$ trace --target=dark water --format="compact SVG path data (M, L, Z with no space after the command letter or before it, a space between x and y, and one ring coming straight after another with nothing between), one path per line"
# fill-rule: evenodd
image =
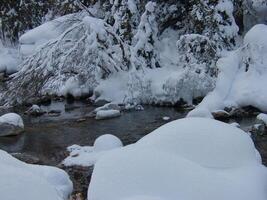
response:
M86 121L81 122L77 122L77 119L86 117L94 108L78 104L79 108L73 110L69 112L64 112L64 103L56 103L48 107L43 107L48 111L52 109L62 110L60 117L52 117L47 115L36 118L23 116L25 125L25 132L20 136L14 137L0 138L0 148L10 153L25 153L39 157L44 164L55 165L59 164L66 155L66 148L71 145L75 144L82 145L92 145L97 137L104 134L113 134L120 138L125 145L135 142L145 135L167 122L162 119L162 117L167 116L173 120L182 118L187 114L184 112L178 111L174 108L161 107L145 107L145 111L139 111L123 112L122 117L106 120L98 121L93 118L86 118Z

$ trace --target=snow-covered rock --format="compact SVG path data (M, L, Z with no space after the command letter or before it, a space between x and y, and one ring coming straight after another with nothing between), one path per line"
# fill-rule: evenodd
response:
M119 117L121 116L121 112L118 110L99 110L98 112L97 110L96 117L94 117L98 120L102 120L107 119Z
M27 164L16 159L0 149L0 191L1 199L16 200L20 199L35 200L67 200L72 191L72 183L70 180L68 175L64 171L54 167L34 165Z
M250 137L242 130L221 122L209 119L199 118L187 118L180 120L174 121L163 126L146 136L134 144L123 148L115 150L106 154L98 160L95 166L88 192L88 199L93 200L111 200L146 199L157 200L162 199L175 200L179 199L188 200L204 199L207 200L238 200L236 199L249 200L253 199L264 200L267 198L266 184L267 186L267 169L260 163L256 153L254 145Z
M262 113L258 115L257 118L257 119L261 121L267 126L267 114Z
M99 111L104 110L108 111L106 110L116 110L120 111L121 109L121 108L118 104L112 103L108 103L103 106L99 107L94 110L95 114L96 113Z
M105 151L110 150L116 148L122 147L123 145L120 139L113 135L107 134L105 135L103 135L97 138L94 143L94 151Z
M96 139L93 146L85 146L73 145L67 148L70 153L71 154L69 156L63 160L62 164L66 166L73 166L77 165L86 167L94 165L99 158L109 151L112 150L122 147L123 145L120 139L115 136L107 134L101 136Z
M7 113L9 114L5 114L1 116L0 117L0 136L6 136L17 135L23 132L24 130L24 124L22 119L18 114L14 113Z
M44 111L37 105L32 105L26 112L26 114L34 116L39 116L45 113L45 111Z
M201 112L204 109L210 112L228 107L238 107L253 106L263 111L267 111L267 92L266 88L267 82L267 40L265 36L267 33L267 25L260 24L253 27L246 35L244 39L244 46L235 51L230 52L228 56L220 59L217 64L219 68L219 73L215 89L205 97L199 106L187 116L198 116Z

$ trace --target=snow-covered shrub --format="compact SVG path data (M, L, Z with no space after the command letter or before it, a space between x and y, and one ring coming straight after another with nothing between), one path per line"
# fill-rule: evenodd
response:
M198 199L213 200L249 200L253 199L264 200L267 198L266 186L267 182L267 169L259 161L257 157L257 152L251 139L248 134L237 128L221 122L209 119L193 118L176 120L161 127L141 139L136 143L110 152L104 155L96 162L88 192L88 199L93 200L176 200L180 199L185 200L194 200Z
M75 17L71 15L71 19L66 18L67 21L72 20L72 25L56 38L50 41L38 49L36 53L29 57L23 62L21 70L15 75L10 83L10 88L5 95L12 103L16 102L20 103L30 98L48 94L55 94L60 95L62 90L68 92L70 87L73 95L76 93L69 83L75 82L77 89L89 94L98 83L101 78L106 78L109 74L123 70L127 70L127 48L119 37L115 34L110 26L102 20L88 16L83 13L78 13ZM77 94L81 94L79 91ZM70 79L73 81L68 81Z
M267 91L265 86L267 85L267 42L266 38L267 32L267 26L260 24L253 27L246 35L244 39L244 45L237 50L232 52L226 57L220 59L217 64L219 68L219 74L215 89L207 96L205 98L198 107L189 114L189 116L198 116L204 109L208 113L216 110L223 109L226 107L234 107L253 106L263 111L267 111Z

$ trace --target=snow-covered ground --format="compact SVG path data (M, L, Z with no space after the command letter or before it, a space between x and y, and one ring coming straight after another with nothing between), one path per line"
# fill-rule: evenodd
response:
M62 170L58 169L54 167L34 165L27 164L20 161L14 158L10 155L4 151L0 150L0 191L1 199L12 200L38 200L67 200L72 191L72 183L70 180L68 175Z
M255 26L248 32L244 38L244 45L236 51L231 52L225 57L220 59L217 64L220 70L215 89L207 95L198 107L187 115L189 116L211 116L210 113L216 110L225 108L226 107L234 107L253 106L263 111L267 111L267 91L266 87L267 83L267 41L266 37L267 33L267 25L260 24Z
M174 121L165 125L154 131L140 140L136 143L107 153L98 160L95 166L88 192L88 199L93 200L141 200L164 200L162 199L175 200L179 199L188 200L204 199L207 200L238 200L236 199L249 200L253 199L262 200L266 200L267 196L266 185L267 187L267 169L261 163L253 143L248 134L233 126L217 121L211 119L197 118L187 118L180 120Z

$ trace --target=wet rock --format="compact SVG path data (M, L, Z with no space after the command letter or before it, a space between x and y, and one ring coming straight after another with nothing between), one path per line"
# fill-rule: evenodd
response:
M24 128L22 128L22 127L7 123L0 123L0 137L3 136L13 136L21 134L24 130Z
M230 114L227 112L223 110L217 110L219 111L212 112L212 114L214 118L215 119L224 121L225 120L229 119L230 118Z
M57 117L61 115L61 111L59 110L50 110L48 113L49 116L53 117Z
M86 118L81 118L77 120L75 121L79 123L86 121Z
M250 115L249 114L249 113L244 110L245 109L239 108L227 108L225 109L227 113L228 111L231 118L242 118Z
M17 159L29 164L42 164L40 159L37 157L29 154L23 153L14 153L10 155L14 156L13 157L17 158Z

